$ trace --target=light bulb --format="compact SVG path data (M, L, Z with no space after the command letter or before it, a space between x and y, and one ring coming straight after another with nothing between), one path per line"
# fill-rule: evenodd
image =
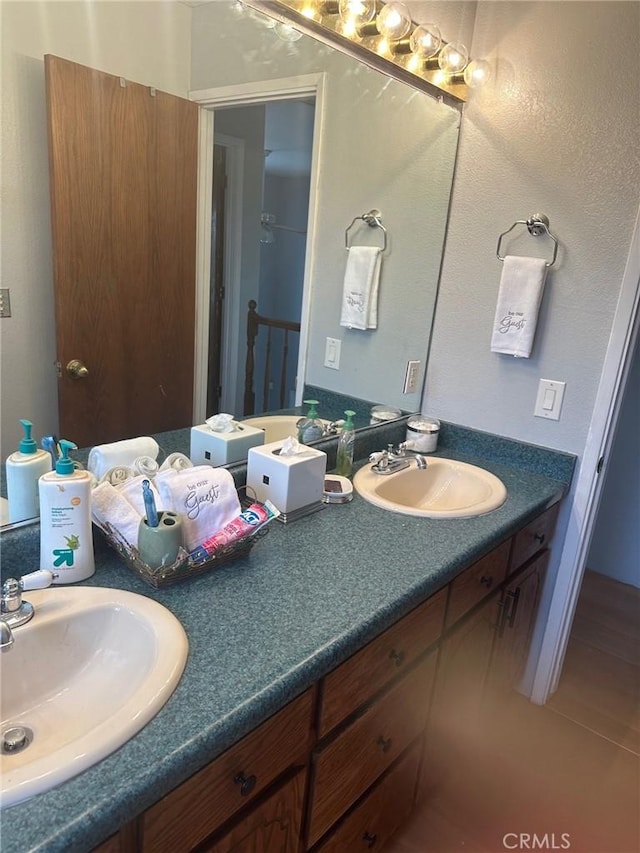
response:
M442 37L439 28L433 24L424 24L416 27L411 34L410 39L410 44L411 52L418 57L425 60L430 58L436 55L442 44Z
M370 23L375 16L376 8L376 0L340 0L339 5L339 16L346 25L358 27Z
M474 60L469 62L464 71L464 81L469 88L478 88L485 84L491 77L491 68L489 63L484 60Z
M408 8L402 3L391 2L383 6L376 19L376 26L380 34L390 41L398 40L407 35L412 25L410 14Z
M469 60L467 48L462 43L451 43L445 45L440 52L438 59L438 63L443 72L447 74L456 74L462 72Z

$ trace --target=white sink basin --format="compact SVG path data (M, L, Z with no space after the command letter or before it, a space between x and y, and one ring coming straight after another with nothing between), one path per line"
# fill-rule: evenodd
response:
M256 428L265 430L265 443L269 443L286 439L290 435L297 437L297 423L301 417L300 415L265 415L243 419L242 423L247 424ZM319 419L325 428L330 422L326 420Z
M427 457L427 469L418 469L414 460L408 468L392 474L376 474L369 465L359 470L354 477L354 487L363 498L376 506L405 515L434 518L472 517L494 510L506 500L507 492L501 480L491 473L477 466L452 460Z
M147 597L119 590L80 586L27 592L23 595L36 609L30 622L13 630L13 648L0 654L0 740L3 748L0 755L1 805L7 807L43 792L80 773L121 746L155 716L178 685L186 660L189 643L180 622L163 606ZM30 745L12 753L5 753L6 731L13 727L23 727L34 736Z

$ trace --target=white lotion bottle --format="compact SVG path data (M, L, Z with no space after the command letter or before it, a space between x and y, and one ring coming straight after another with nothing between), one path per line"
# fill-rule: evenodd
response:
M77 470L67 451L78 448L72 442L60 440L61 456L56 463L56 470L40 476L39 485L40 513L40 568L54 572L58 576L52 581L56 584L75 583L89 578L95 571L91 516L91 475L86 470Z
M31 437L32 423L24 419L20 419L24 434L17 451L9 455L6 462L6 477L9 523L17 522L37 517L39 513L39 501L38 486L39 478L44 474L51 471L52 463L51 456L47 451L38 448L36 441Z

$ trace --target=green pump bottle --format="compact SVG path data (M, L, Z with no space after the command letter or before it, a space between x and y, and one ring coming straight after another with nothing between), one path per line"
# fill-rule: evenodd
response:
M352 476L355 439L355 429L353 419L355 412L351 410L345 410L346 420L342 428L337 449L337 453L336 474L343 476L348 477Z

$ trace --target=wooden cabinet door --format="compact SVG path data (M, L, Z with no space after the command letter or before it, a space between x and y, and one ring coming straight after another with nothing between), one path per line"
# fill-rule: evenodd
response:
M330 673L323 679L318 730L320 738L362 705L367 702L389 682L411 666L423 652L439 639L442 631L447 594L447 590L443 589L421 604Z
M204 768L153 805L142 816L142 849L147 853L176 853L183 850L189 850L221 828L224 823L255 799L289 767L307 763L311 724L311 715L314 692L311 688L294 700Z
M464 757L466 750L472 748L475 739L481 737L482 711L485 687L490 666L497 625L498 595L494 594L491 598L445 638L442 644L432 710L427 731L424 759L420 778L419 795L421 799L438 786L448 773L455 772L456 762Z
M436 652L432 653L381 697L332 741L318 750L314 757L314 775L310 805L308 840L310 845L315 844L356 801L391 765L422 732L426 722L436 665Z
M530 566L512 580L505 588L502 595L502 610L491 668L490 684L491 692L498 697L503 692L517 687L524 673L537 614L542 586L550 554L548 550L541 553Z
M252 810L237 824L220 838L198 847L199 853L298 853L300 845L300 834L306 773L303 769Z
M399 828L408 820L413 806L416 778L420 755L420 741L418 741L356 807L340 823L335 832L318 848L317 853L355 853L381 849Z

